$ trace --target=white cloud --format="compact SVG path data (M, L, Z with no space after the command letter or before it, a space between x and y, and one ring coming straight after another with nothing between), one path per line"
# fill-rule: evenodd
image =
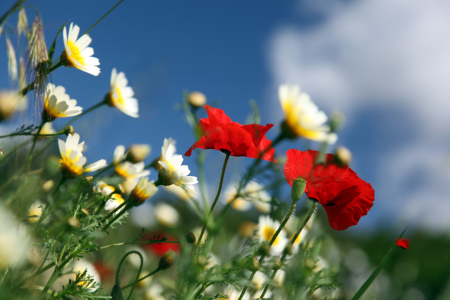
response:
M450 148L449 140L450 124L450 40L447 35L450 24L450 2L442 0L368 0L350 2L336 6L332 9L324 8L325 19L320 23L308 28L300 28L294 25L283 25L274 32L269 44L269 61L273 77L274 90L280 84L288 82L299 84L322 109L329 110L337 107L344 112L349 120L349 127L361 109L377 106L386 110L401 106L417 131L414 137L382 159L376 172L378 185L383 187L377 193L377 203L389 211L392 206L398 210L394 214L407 211L407 219L420 215L420 220L431 228L444 228L450 225L447 213L450 209L450 202L445 199L450 193L450 180L441 167ZM420 175L425 181L412 191L404 181L415 171L425 173ZM316 11L322 6L315 5L312 9ZM396 204L392 205L393 198Z

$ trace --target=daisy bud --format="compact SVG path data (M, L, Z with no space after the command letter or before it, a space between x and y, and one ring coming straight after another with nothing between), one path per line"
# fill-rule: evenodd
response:
M88 210L84 208L80 210L84 213L84 214L88 216L89 214Z
M291 196L293 203L295 203L299 201L303 195L306 187L306 182L303 178L299 177L300 178L295 179L292 185Z
M251 271L256 271L258 270L260 265L259 261L256 257L252 256L254 257L249 257L246 262L246 268Z
M203 267L207 265L208 261L208 260L206 256L201 254L201 255L198 256L197 261L198 264Z
M272 267L273 270L279 270L281 267L282 263L280 258L278 257L276 257L274 263Z
M66 128L65 126L64 133L67 137L69 134L74 135L75 132L73 126L67 126Z
M19 101L19 98L15 92L11 91L0 91L0 122L9 117L14 112Z
M84 187L90 187L92 184L94 177L92 176L84 176L81 181L81 185Z
M188 100L190 104L194 107L201 107L205 105L207 100L205 95L203 93L196 91L192 92L188 95Z
M195 244L196 240L196 238L193 232L189 232L186 236L186 241L191 244Z
M169 250L162 256L159 262L158 267L160 270L164 270L169 268L173 263L175 256L175 252L171 250Z
M133 190L131 193L130 198L130 203L135 206L138 206L142 204L149 198L153 196L157 191L158 190L153 181L149 182L148 177L142 177L137 185Z
M74 229L77 229L79 227L80 223L78 219L74 217L70 217L67 221L68 225Z
M146 159L149 154L150 154L151 148L149 145L141 144L135 144L130 146L129 150L126 157L126 160L129 161L133 163L138 163Z
M347 166L351 163L352 159L352 155L350 151L346 147L340 146L336 149L335 156L335 160L338 165Z

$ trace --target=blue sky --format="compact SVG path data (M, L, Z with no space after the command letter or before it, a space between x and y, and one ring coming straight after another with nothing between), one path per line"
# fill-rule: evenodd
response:
M66 86L67 93L85 109L102 100L108 90L111 71L114 67L125 73L139 100L141 118L133 119L113 108L103 107L74 126L88 146L88 162L104 158L110 161L117 144L149 143L157 154L165 137L173 137L181 154L193 143L189 128L175 108L185 90L199 90L206 94L209 103L221 108L235 121L243 123L250 112L249 99L255 99L262 110L262 123L275 123L268 135L271 139L277 134L282 115L277 96L278 85L284 83L298 83L326 113L339 108L347 117L347 126L341 131L337 145L345 145L353 152L354 160L352 167L361 177L372 184L376 191L375 207L361 221L360 228L372 228L382 221L403 226L409 221L434 229L442 229L450 225L445 209L450 209L448 200L449 173L445 163L450 147L448 112L449 108L450 44L446 35L450 26L450 6L443 1L361 1L304 0L292 1L125 1L90 33L96 57L100 59L101 74L97 77L74 69L60 68L52 74L53 84ZM113 0L79 1L69 8L66 1L28 1L39 9L44 19L46 41L49 46L63 22L75 22L83 33L114 4ZM0 88L8 88L6 46L0 47ZM221 157L211 152L208 169L212 175L219 172ZM238 174L239 164L248 163L248 159L236 159L228 173L230 177ZM282 144L280 152L302 146L302 141ZM0 3L0 12L10 7L13 2L8 0ZM56 55L64 49L61 36L57 42ZM1 131L14 129L19 120L14 121ZM190 165L196 164L192 156L184 161ZM33 18L30 9L28 16L30 23ZM62 126L67 120L60 120Z

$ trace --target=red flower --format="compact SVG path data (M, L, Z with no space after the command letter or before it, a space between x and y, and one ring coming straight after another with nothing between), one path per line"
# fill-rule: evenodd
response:
M159 257L162 257L167 251L171 250L177 253L178 255L180 252L180 247L178 243L163 243L163 242L160 244L156 243L152 244L140 244ZM167 241L175 241L178 239L174 236L172 236L162 232L158 232L153 234L145 236L142 240L148 240L158 236L167 238Z
M408 249L410 243L408 239L404 238L399 238L398 240L397 238L396 245L406 250Z
M304 152L294 149L287 150L287 160L284 169L284 174L288 183L292 186L293 181L297 178L301 177L307 181L305 192L309 198L315 199L323 206L326 211L331 227L336 230L344 230L351 226L356 225L361 217L367 213L373 205L374 197L374 191L370 184L359 178L357 174L348 167L339 166L334 163L334 155L330 154L326 154L326 163L314 166L319 151L309 150Z
M272 142L265 137L266 132L273 127L273 123L263 126L256 124L242 125L236 122L232 122L230 118L226 115L222 109L217 109L206 104L204 107L208 114L209 118L200 119L199 126L203 134L201 138L191 146L184 156L190 156L193 150L197 148L206 149L225 150L230 151L232 156L244 156L257 159L259 155L269 148L262 157L262 159L275 162L277 160L273 157L275 151L272 147Z

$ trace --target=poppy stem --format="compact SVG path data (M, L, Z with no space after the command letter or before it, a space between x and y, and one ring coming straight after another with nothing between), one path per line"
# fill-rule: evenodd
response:
M312 206L301 225L299 227L296 233L292 238L290 242L291 245L293 245L303 229L306 225L315 211L318 205L318 202L314 201ZM270 278L269 282L265 287L261 295L260 294L260 298L264 298L264 296L268 290L278 270L279 269L275 270L274 270ZM281 264L283 263L287 255L286 251L282 256L281 259Z
M206 229L208 217L208 215L212 215L213 210L216 205L220 195L223 183L224 176L227 164L228 161L231 153L227 152L226 155L223 166L220 181L218 190L216 196L212 205L209 213L206 213L206 207L204 208L205 210L205 218L206 216L205 224L203 227L197 243L196 248L197 249L201 242L203 236Z

